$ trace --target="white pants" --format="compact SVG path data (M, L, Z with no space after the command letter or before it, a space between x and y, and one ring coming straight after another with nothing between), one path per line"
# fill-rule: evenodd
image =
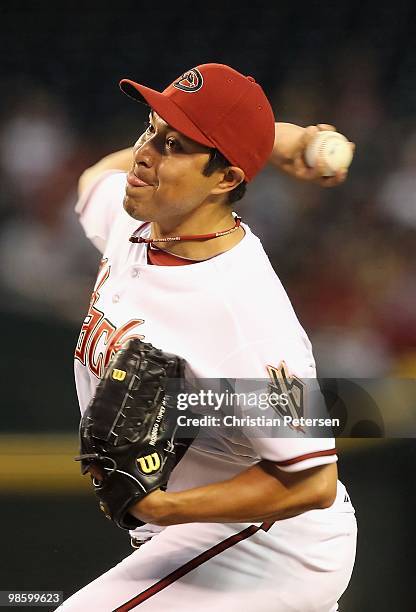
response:
M268 531L245 524L221 524L193 523L167 527L114 567L70 597L58 610L64 612L126 612L131 609L146 612L316 612L333 612L338 609L337 601L348 585L354 564L356 544L356 523L354 513L350 503L343 507L311 511L299 516L274 523Z

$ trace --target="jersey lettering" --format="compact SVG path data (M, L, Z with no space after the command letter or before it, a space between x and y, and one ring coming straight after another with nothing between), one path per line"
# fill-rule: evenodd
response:
M136 337L141 339L145 336L138 334L129 334L132 329L145 322L141 319L133 319L116 328L108 319L104 317L104 313L97 308L96 304L100 297L100 290L109 278L111 266L107 266L108 259L103 259L100 265L95 286L91 298L88 312L81 329L75 352L75 358L88 368L90 372L99 378L103 377L104 371L114 354L128 339Z
M108 340L111 335L115 331L115 327L110 322L104 318L102 319L91 332L91 340L87 354L87 364L89 369L95 376L100 377L103 372L103 361L106 347Z
M81 329L77 345L75 351L75 358L79 360L85 367L86 363L86 357L87 347L93 331L103 317L103 313L95 308L95 304L98 300L100 296L99 291L108 278L110 273L110 267L105 267L108 260L106 259L102 259L98 272L97 279L90 301L89 310Z

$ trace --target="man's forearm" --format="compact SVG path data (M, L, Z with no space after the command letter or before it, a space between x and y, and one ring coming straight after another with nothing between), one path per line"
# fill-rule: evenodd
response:
M336 490L337 471L336 464L326 465L295 473L284 473L269 462L264 461L253 466L229 480L175 493L165 493L158 491L149 495L133 507L130 512L142 520L161 525L167 525L191 522L259 522L267 520L279 520L292 517L312 509L328 507L334 501Z
M79 195L84 190L103 173L109 170L119 170L127 172L131 169L133 162L133 148L132 147L112 153L108 155L92 166L83 172L79 180Z
M97 166L100 166L102 170L111 169L116 169L128 172L131 168L133 163L133 147L129 147L115 152L108 155L98 162Z
M299 143L303 137L306 129L294 124L282 122L275 123L275 140L273 150L269 162L283 170L286 163L292 161L297 152L299 147Z

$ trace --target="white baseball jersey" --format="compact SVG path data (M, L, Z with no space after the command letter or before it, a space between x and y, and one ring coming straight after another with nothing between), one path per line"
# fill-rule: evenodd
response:
M268 378L269 368L285 362L290 373L299 377L310 378L316 375L311 345L295 314L285 291L259 241L244 224L245 236L239 244L219 256L191 265L173 267L148 265L146 245L129 243L129 236L141 225L143 236L149 236L150 227L131 218L122 208L125 186L125 173L108 173L79 201L76 208L87 236L98 246L103 256L89 311L83 325L75 355L76 382L81 411L85 409L115 348L131 336L138 336L157 347L183 357L197 378ZM275 461L282 469L297 470L336 461L333 438L305 438L299 435L289 439L252 440L243 447L234 447L232 441L213 437L213 447L205 450L217 454L227 454L238 463L240 456Z
M133 232L148 238L151 225L134 220L122 209L126 180L124 172L104 173L82 196L75 207L86 234L102 253L102 260L87 316L82 327L75 354L75 377L81 412L85 409L114 351L130 337L139 337L161 349L178 355L186 360L192 375L201 378L268 378L272 370L284 362L290 375L306 378L316 377L311 345L295 314L287 295L257 237L244 224L245 236L236 246L222 254L201 262L180 266L161 266L148 264L147 245L131 243L129 238ZM181 490L228 479L262 459L271 460L283 470L301 470L336 461L334 438L307 437L298 431L281 438L251 436L249 427L240 432L224 427L212 427L209 434L195 440L171 475L169 490ZM104 582L91 583L74 598L74 610L86 605L89 609L98 592L106 593L103 602L116 582L126 598L135 592L136 586L125 584L132 572L131 566L122 571L121 564L102 577ZM168 551L176 532L180 540L191 537L196 541L194 523L163 528L148 526L135 530L134 534L141 539L158 534L135 554L151 554L154 541L160 554L163 540ZM316 610L335 610L336 599L345 587L351 572L356 541L345 537L347 568L339 572L339 552L331 551L336 566L338 585L327 598L327 608L318 600ZM349 527L341 526L342 534L353 533L353 510L342 484L338 483L337 498L332 507L324 511L311 511L275 524L298 525L309 515L313 523L318 513L349 512ZM212 535L192 552L202 552L205 546L242 529L243 525L208 525L198 525L200 535L204 532ZM159 604L142 603L143 610L176 609L159 600ZM181 593L181 610L195 609L193 594L187 606ZM275 563L284 566L287 552L280 550ZM289 591L296 590L296 583L287 582ZM236 601L236 609L249 610ZM245 581L252 570L242 571ZM140 583L143 587L152 584L147 579ZM332 562L324 560L328 572ZM306 610L301 607L291 607L287 610ZM264 610L257 601L254 609ZM311 586L317 577L311 573ZM225 609L234 610L229 601ZM286 610L283 605L272 609ZM120 596L117 602L127 601Z

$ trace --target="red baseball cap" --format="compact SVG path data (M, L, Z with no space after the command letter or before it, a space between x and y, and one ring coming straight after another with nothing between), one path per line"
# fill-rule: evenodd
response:
M245 174L245 180L250 181L267 162L271 154L275 137L275 120L271 106L261 86L250 76L245 76L228 66L214 63L198 65L184 73L161 93L128 79L121 79L120 87L123 92L138 101L146 103L157 112L160 117L175 129L191 139L211 148L217 148L232 164L241 168Z

